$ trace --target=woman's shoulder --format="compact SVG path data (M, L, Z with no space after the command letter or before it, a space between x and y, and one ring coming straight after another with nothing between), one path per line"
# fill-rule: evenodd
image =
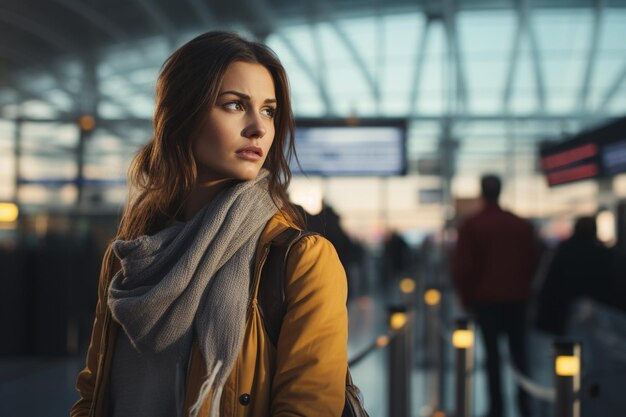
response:
M345 272L335 248L331 242L322 235L316 233L307 235L296 241L290 251L287 263L288 276L292 278L302 276L308 276L307 280L328 281L326 280L335 281L337 276L345 276Z
M322 260L327 260L334 263L339 261L336 249L328 239L319 233L311 233L301 227L285 212L279 210L268 222L264 231L261 236L260 240L262 244L269 244L280 236L284 232L289 229L294 229L298 231L304 232L305 235L296 240L290 250L289 262L303 263L314 262Z
M278 236L283 232L288 229L296 230L301 232L301 237L293 237L297 239L293 246L292 251L305 251L313 249L324 250L330 250L335 251L333 244L324 236L318 232L310 231L305 227L301 227L287 212L278 211L269 222L275 224L272 228L274 237Z
M285 280L286 297L292 305L297 305L303 310L335 308L330 306L345 306L347 294L347 280L344 268L332 243L321 235L315 234L303 237L294 244L290 252L287 260Z
M336 255L336 251L334 245L325 237L321 234L316 232L308 232L307 230L303 231L304 235L295 243L292 250L297 253L299 252L303 254L308 253L312 251L316 251L321 253L330 252L326 254L335 253Z

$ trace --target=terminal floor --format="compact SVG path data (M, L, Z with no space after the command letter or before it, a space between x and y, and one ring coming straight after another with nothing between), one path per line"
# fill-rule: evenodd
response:
M0 357L0 417L54 417L67 416L70 405L77 399L74 384L77 373L83 365L83 357L72 356L62 358ZM354 381L361 388L370 417L388 417L387 393L387 350L379 350L373 352L351 369ZM352 358L384 331L386 324L386 300L379 297L360 297L349 302L350 332L349 353ZM609 375L602 380L612 386L601 386L601 400L595 399L597 412L583 413L591 417L626 417L626 402L620 393L626 381L626 372L608 369ZM412 416L428 416L430 412L428 395L429 378L423 367L420 352L424 344L418 312L418 319L415 324L416 333L415 358L411 382ZM551 339L536 333L531 333L530 347L531 361L531 377L538 385L549 388L552 384L551 367ZM474 375L473 416L482 417L487 411L486 383L484 371L484 353L479 343L476 352L476 371ZM444 410L448 416L453 416L453 363L449 354L444 387ZM508 367L504 365L505 396L507 400L507 417L518 417L512 401L514 389L511 372ZM544 401L536 400L534 404L534 417L549 417L553 416L552 405ZM605 360L594 355L593 362ZM620 344L618 348L626 351L626 346ZM583 357L589 363L589 358Z

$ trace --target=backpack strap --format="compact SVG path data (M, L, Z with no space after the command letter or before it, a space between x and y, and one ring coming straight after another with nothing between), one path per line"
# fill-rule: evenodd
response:
M275 238L271 242L268 254L261 273L260 283L257 295L258 306L262 317L263 324L272 344L276 347L283 319L286 312L285 277L288 259L291 248L301 239L308 236L317 235L317 233L304 231L289 227Z
M294 228L288 228L272 240L261 274L257 298L257 302L265 330L273 346L277 347L278 339L283 319L286 313L285 278L288 258L291 248L301 239L308 236L317 235L319 233L298 230ZM353 383L349 369L347 369L346 376L345 402L342 417L370 417L363 406L360 390Z

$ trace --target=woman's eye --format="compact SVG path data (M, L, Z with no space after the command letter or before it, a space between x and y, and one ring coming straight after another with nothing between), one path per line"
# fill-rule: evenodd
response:
M243 104L237 101L233 101L235 102L229 102L225 104L224 103L224 108L231 110L243 110Z
M264 114L269 117L272 118L275 116L276 110L275 108L266 108L262 110L263 114Z

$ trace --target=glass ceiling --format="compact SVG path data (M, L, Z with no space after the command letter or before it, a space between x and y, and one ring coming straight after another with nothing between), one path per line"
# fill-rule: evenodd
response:
M448 113L466 113L474 115L497 115L505 112L520 115L534 114L569 115L584 111L596 112L602 116L623 114L626 110L626 83L622 82L626 68L626 9L607 9L595 30L593 9L557 10L535 10L528 28L518 28L517 13L513 10L475 11L460 12L456 24L457 53L451 51L443 21L428 21L422 13L352 19L334 23L324 23L284 28L266 41L280 56L287 68L293 85L296 114L300 116L323 116L327 113L345 115L353 113L362 116L438 116ZM325 89L331 103L325 103L321 89Z
M503 174L512 186L504 190L508 204L528 215L545 216L567 212L583 193L595 192L593 185L548 190L538 174L535 159L537 141L579 131L583 128L626 113L626 8L538 8L526 13L517 9L459 10L454 20L417 12L288 24L283 23L264 40L278 54L287 69L292 87L294 110L297 117L401 117L411 119L408 141L410 178L392 180L398 182L394 192L412 194L413 202L404 206L399 226L426 227L407 212L420 209L416 188L442 187L440 178L416 175L419 159L442 158L441 138L449 131L455 145L455 169L449 191L455 196L469 196L477 191L477 177L486 170ZM86 178L116 180L122 178L132 154L150 135L155 83L160 66L175 47L164 37L156 37L108 48L90 68L76 58L57 63L44 73L31 71L14 76L13 88L0 88L0 200L14 197L13 119L23 117L22 176L71 178L75 174L73 149L79 139L78 129L66 123L74 120L78 101L91 94L97 95L98 124L85 149L86 156L84 171ZM362 212L341 199L346 180L328 180L321 186L341 212L342 205L351 214L355 227L381 212L381 202ZM42 194L25 185L19 196L24 201L53 201L29 196ZM380 179L354 179L349 187L362 180L375 187ZM53 128L33 119L64 122ZM116 192L111 203L119 204L125 194ZM197 34L191 31L178 38L184 42ZM45 152L35 149L44 142L48 147ZM426 226L442 221L439 214ZM425 214L432 206L420 208Z
M626 42L626 8L604 9L598 18L593 8L561 9L535 9L527 23L521 23L517 10L459 11L452 29L446 30L445 20L429 18L421 12L365 17L280 27L265 40L276 51L288 70L293 90L295 114L302 117L358 115L362 116L424 117L458 113L470 115L535 114L570 117L582 111L590 111L602 118L623 114L626 109ZM111 47L102 54L95 68L101 99L97 108L102 118L150 118L153 109L155 80L160 66L174 47L167 38L157 37ZM73 110L75 94L83 88L86 77L84 67L78 59L57 63L49 73L34 72L19 74L15 88L0 89L0 103L3 115L10 118L17 112L15 99L21 95L20 114L25 117L52 118ZM197 33L189 33L179 39L189 39Z

